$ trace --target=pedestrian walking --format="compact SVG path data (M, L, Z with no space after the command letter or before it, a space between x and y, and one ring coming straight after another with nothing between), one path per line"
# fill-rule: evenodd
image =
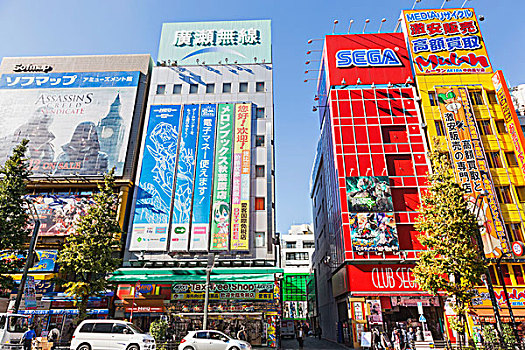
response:
M394 345L394 350L401 350L401 335L399 329L395 329L393 333L393 336L392 341Z
M300 325L299 324L297 331L296 337L299 344L299 349L303 349L304 343L304 331L302 326Z
M51 342L52 344L51 350L55 350L57 349L60 337L60 330L59 332L58 328L54 327L49 333L47 339L48 337L48 342Z
M414 345L416 335L414 330L413 327L409 327L409 329L407 333L407 340L408 346L410 349L414 349L415 348Z
M247 341L247 334L244 326L241 326L240 330L237 333L237 339L245 341Z
M321 340L322 336L322 328L319 326L318 325L317 331L317 335L319 340Z
M23 348L25 350L31 350L32 346L32 342L36 335L35 331L34 331L32 326L29 326L27 331L24 334L22 338Z
M423 333L421 327L417 327L416 334L416 341L423 341Z

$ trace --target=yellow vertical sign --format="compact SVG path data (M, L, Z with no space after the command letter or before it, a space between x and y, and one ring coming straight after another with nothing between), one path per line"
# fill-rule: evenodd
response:
M249 218L250 196L250 177L251 155L251 104L237 104L235 108L235 124L233 166L232 201L232 219L231 242L231 250L249 250Z

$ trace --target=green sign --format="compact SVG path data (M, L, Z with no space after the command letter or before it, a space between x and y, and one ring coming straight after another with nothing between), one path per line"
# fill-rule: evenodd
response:
M219 104L218 112L217 133L217 140L215 150L215 164L213 182L213 198L212 211L211 234L211 250L227 250L229 243L229 237L231 217L231 186L232 164L232 153L234 122L234 104Z
M176 23L163 23L158 56L158 61L168 64L188 65L205 64L211 65L226 64L271 63L271 20L251 20L247 21L194 22Z

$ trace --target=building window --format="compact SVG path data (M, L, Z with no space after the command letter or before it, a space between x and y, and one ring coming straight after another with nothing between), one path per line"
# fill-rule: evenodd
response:
M470 93L469 94L473 105L484 105L481 91L470 91Z
M525 186L516 186L515 188L518 196L518 200L521 202L525 202Z
M264 92L265 83L263 82L256 82L256 92Z
M264 145L264 135L257 135L256 138L256 147L263 147Z
M223 93L231 93L231 83L223 83L222 90Z
M523 272L520 265L512 265L513 270L516 281L518 285L522 285L525 284L525 280L523 274Z
M510 286L512 282L511 283L510 273L507 265L505 264L501 264L501 270L504 280L505 284L508 286Z
M487 156L490 168L502 168L503 166L501 160L500 153L498 152L487 152Z
M296 248L296 242L286 242L286 247L287 249L291 249Z
M255 246L256 248L260 248L265 247L265 241L266 243L265 236L266 236L265 232L255 232Z
M215 84L213 83L208 83L210 84L206 84L206 93L214 93L215 91Z
M509 167L518 167L518 164L517 159L514 152L505 152L505 156Z
M482 120L477 122L480 134L483 135L492 135L493 133L491 125L489 120Z
M174 84L173 89L173 94L181 94L182 90L182 84Z
M255 168L256 177L264 177L265 175L265 166L263 165L256 165Z
M257 107L256 110L256 118L260 119L265 118L265 111L264 107Z
M242 82L240 83L239 84L239 92L243 93L248 92L248 83L246 82Z
M430 105L433 106L437 106L438 104L437 98L436 97L436 93L433 91L429 91L428 93Z
M440 120L434 120L435 124L437 136L445 136L445 132L443 122Z
M308 249L315 248L315 243L313 242L303 242L303 248Z
M256 199L255 197L255 210L265 210L265 198L261 197L257 197Z
M292 253L286 253L286 260L309 260L309 256L308 252L296 252Z
M496 123L496 128L499 134L505 134L507 133L507 129L504 121L502 120L498 120L494 123Z
M499 282L497 277L496 276L495 270L495 266L489 266L489 273L491 280L495 285L499 285Z
M513 240L514 241L522 241L522 237L521 224L519 223L511 223L505 226L507 226L507 231L510 233Z
M162 84L158 84L156 90L156 94L165 94L166 86L167 85Z
M488 91L487 94L489 103L492 104L497 104L498 102L497 103L496 93L493 91Z
M190 84L189 94L190 92L190 94L194 94L198 93L198 84Z
M512 203L512 199L511 195L510 188L509 186L496 186L496 190L497 196L500 202L501 203L508 204Z

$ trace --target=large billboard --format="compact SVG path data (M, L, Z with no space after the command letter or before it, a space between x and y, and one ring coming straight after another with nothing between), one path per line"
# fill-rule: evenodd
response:
M200 122L196 168L195 177L195 186L192 213L190 251L200 250L204 251L208 250L211 206L212 182L214 163L216 117L217 107L214 103L207 105L201 105L200 114Z
M503 252L509 252L509 247L503 219L495 191L490 171L470 101L467 87L435 86L443 121L445 126L449 149L456 180L464 188L469 200L473 205L477 203L477 198L480 193L488 193L482 201L480 211L480 218L483 222L482 236L486 253L498 256ZM477 207L473 210L478 212Z
M437 74L491 73L492 69L476 16L473 9L424 9L420 10L409 10L403 11L406 35L416 75Z
M172 251L187 251L188 249L190 232L189 232L195 176L195 164L197 149L197 140L199 124L199 105L184 105L180 136L180 143L174 192L172 215L172 223L170 249Z
M349 217L352 248L354 252L390 252L399 250L399 246L397 230L394 215L394 213L350 213Z
M237 104L235 108L235 126L233 164L232 205L231 250L249 250L249 210L250 198L251 134L251 104Z
M359 176L355 177L346 177L346 189L348 208L348 212L390 212L394 210L390 188L390 184L388 176Z
M215 164L213 184L212 218L211 229L210 250L228 250L229 242L231 215L231 208L232 162L232 156L234 125L235 121L234 114L235 104L219 104L218 111L217 134L217 138L215 150Z
M181 114L181 106L175 105L152 105L150 109L141 165L140 177L138 183L131 239L129 251L165 251L167 247L169 217L178 147L179 129Z
M140 72L84 72L82 73L39 73L3 74L0 78L0 163L4 162L14 146L26 137L29 141L27 156L30 158L32 170L35 176L100 175L115 167L115 176L122 176L135 103Z
M247 21L188 22L178 23L163 23L159 47L158 60L167 64L206 64L210 65L227 64L271 63L271 20L251 20Z

